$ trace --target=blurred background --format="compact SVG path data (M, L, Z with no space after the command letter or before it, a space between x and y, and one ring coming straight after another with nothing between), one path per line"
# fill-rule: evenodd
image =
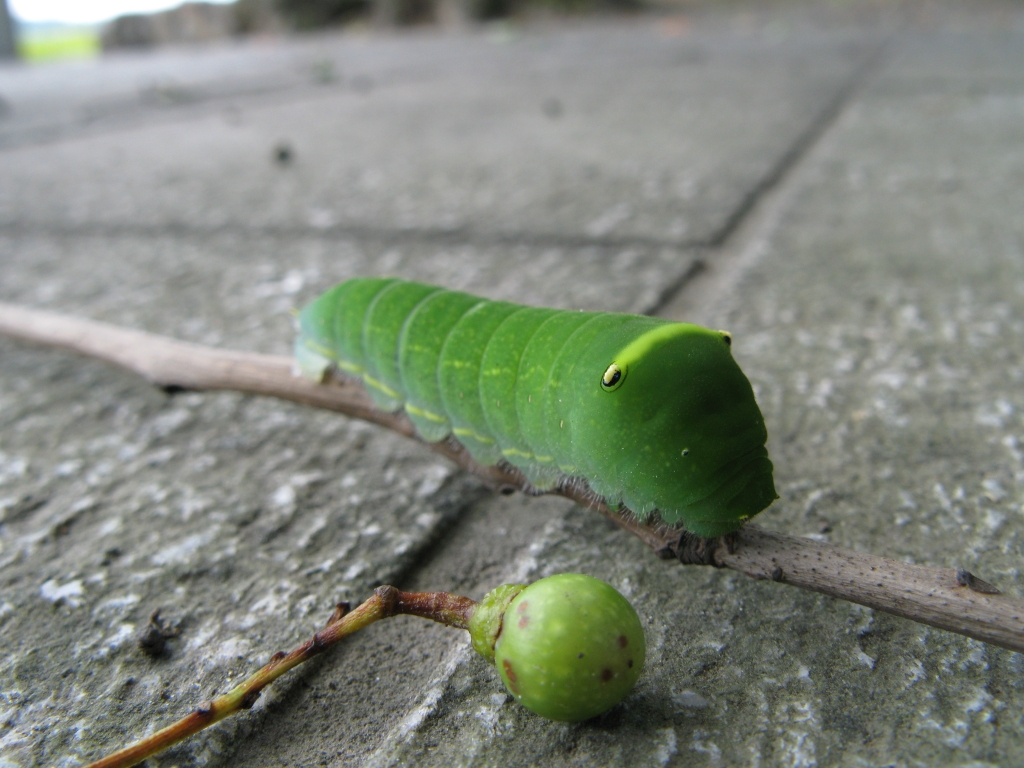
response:
M32 61L89 57L114 49L207 41L250 35L264 35L328 27L377 25L386 27L437 24L451 27L475 22L532 15L640 10L643 0L233 0L179 3L174 0L98 0L90 3L71 0L1 0L0 5L0 56L16 56Z
M95 57L106 51L257 36L266 36L329 28L369 29L433 25L447 30L460 29L480 23L649 12L674 13L741 7L756 10L781 6L819 6L819 10L886 15L924 6L949 6L943 2L908 0L828 0L818 3L795 0L208 0L182 3L175 0L0 0L0 58L16 57L35 62L58 59Z

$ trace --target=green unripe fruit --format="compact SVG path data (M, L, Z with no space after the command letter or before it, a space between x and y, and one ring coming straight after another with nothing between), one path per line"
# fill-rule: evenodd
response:
M518 592L507 605L494 648L494 662L505 685L519 702L538 715L557 721L582 721L601 714L625 698L633 688L641 673L646 651L645 639L638 615L628 601L611 586L600 580L581 574L560 574L539 580Z

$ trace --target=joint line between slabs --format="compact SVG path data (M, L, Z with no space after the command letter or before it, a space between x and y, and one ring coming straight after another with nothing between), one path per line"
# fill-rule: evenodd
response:
M784 186L811 151L829 131L856 94L881 67L888 58L890 40L886 39L871 50L833 97L769 170L748 192L718 230L700 245L712 252L719 252L742 227L756 210ZM691 281L705 271L707 263L699 258L680 278L663 292L659 299L645 314L656 315L663 311L687 286Z

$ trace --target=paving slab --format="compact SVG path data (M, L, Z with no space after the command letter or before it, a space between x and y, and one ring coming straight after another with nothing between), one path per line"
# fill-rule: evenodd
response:
M1008 594L1024 595L1021 573L1022 494L1020 333L1024 330L1024 226L1015 194L1024 162L1019 114L1024 87L1005 87L1020 45L993 46L986 34L960 34L953 42L984 66L968 75L911 35L871 85L853 101L793 181L798 187L778 217L746 243L746 261L724 302L710 306L695 280L665 312L733 330L737 357L753 378L769 427L782 498L760 521L774 529L909 561L967 568L993 578ZM614 712L585 725L552 724L529 717L485 685L495 675L467 652L440 675L413 719L366 762L375 765L909 765L1012 765L1021 761L1021 655L837 601L724 573L647 562L640 545L586 517L570 514L552 519L529 553L530 578L577 569L608 579L641 607L652 655L636 693ZM239 752L252 761L287 729L287 715Z
M1024 223L1017 200L1024 160L1020 115L1024 102L1021 45L995 26L987 35L977 30L905 38L882 73L849 108L807 163L798 192L749 242L729 299L718 306L702 305L699 296L683 297L668 312L684 312L736 333L736 354L754 381L771 435L769 444L782 497L761 522L776 529L825 537L835 544L922 564L961 566L990 578L1009 594L1023 595L1022 562L1021 343L1024 315ZM779 763L847 765L1012 765L1021 762L1021 656L868 611L855 621L841 604L824 601L813 610L834 614L813 638L804 633L806 597L781 591L762 604L767 622L784 613L792 617L787 629L752 641L786 653L743 668L746 694L756 701L763 695L776 747L801 745ZM751 722L748 736L726 735L723 722L712 731L725 764L747 760L743 751L762 737ZM777 694L778 680L807 678L802 694ZM742 583L725 600L749 601L761 586ZM697 691L710 699L718 684Z
M878 36L860 30L774 35L760 30L666 37L658 25L647 21L548 33L531 32L496 43L484 36L424 41L388 73L368 43L343 39L324 50L327 70L358 74L318 90L296 89L243 105L220 97L221 111L194 118L186 131L176 122L105 133L53 145L17 147L4 153L0 224L24 227L125 227L340 229L380 231L395 229L517 239L532 235L554 242L636 238L677 244L713 241L742 201L834 103L878 45ZM283 163L273 159L283 146L290 159Z
M332 414L232 394L167 396L102 365L3 341L2 433L0 460L4 540L0 563L5 580L3 633L18 651L7 658L8 746L20 764L73 763L98 744L115 742L198 694L207 695L266 655L266 644L289 648L302 640L337 600L361 601L376 584L403 581L406 573L484 492L481 487L414 443ZM5 237L5 296L205 343L287 354L293 333L291 309L318 285L379 269L514 300L528 294L535 303L639 311L656 301L665 281L691 264L692 254L634 248L534 249L512 246L411 246L222 235L191 241L187 238ZM169 663L143 664L134 637L156 607L182 627L183 639ZM64 677L54 700L32 681L39 657L59 664ZM229 751L238 730L231 727L185 752ZM366 741L382 739L388 718L365 717ZM374 670L383 651L376 643L356 667ZM84 715L80 693L110 714ZM390 719L400 719L403 710L389 699ZM46 739L29 738L44 723ZM354 686L358 691L375 684L364 678ZM601 279L573 281L588 271ZM477 597L490 587L473 583ZM416 696L422 687L406 678Z

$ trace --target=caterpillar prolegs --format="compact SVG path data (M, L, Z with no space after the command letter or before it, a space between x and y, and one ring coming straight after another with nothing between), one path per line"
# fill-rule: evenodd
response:
M642 518L656 508L667 523L679 523L700 536L718 536L734 530L777 499L765 443L768 435L749 382L730 354L731 335L694 325L628 314L547 309L489 300L420 283L387 278L355 278L334 287L301 309L295 353L302 374L319 381L331 366L362 379L376 404L384 410L404 409L425 441L439 441L451 434L483 465L506 461L521 469L537 488L550 488L564 475L581 477L611 504L622 503Z

